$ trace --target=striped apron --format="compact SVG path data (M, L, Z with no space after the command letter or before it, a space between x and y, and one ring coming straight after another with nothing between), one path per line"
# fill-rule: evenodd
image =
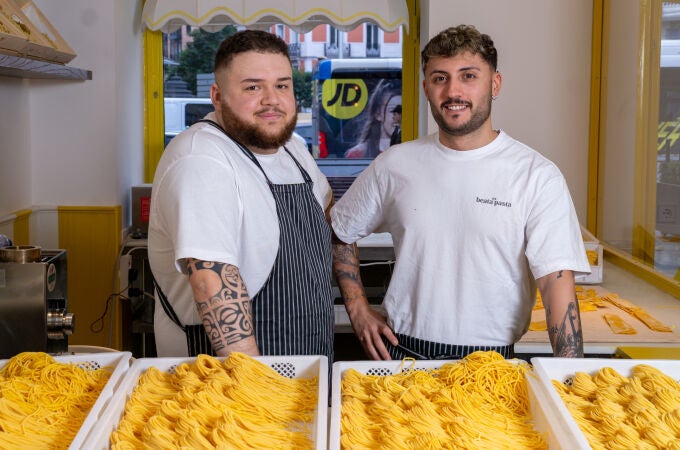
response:
M423 340L403 334L395 333L400 345L394 346L385 338L382 339L392 359L398 360L409 357L422 360L461 359L469 354L478 351L495 351L501 354L505 359L514 358L514 345L495 346L479 345L463 345L447 344Z
M284 147L303 175L304 184L272 184L257 160L251 152L252 159L265 176L275 201L280 230L279 249L271 272L263 287L252 300L252 312L257 343L262 355L324 355L333 360L334 317L331 278L332 255L331 250L331 231L324 212L313 193L313 183L309 175L288 150Z
M262 355L326 355L330 364L333 360L334 318L331 277L332 256L331 231L324 212L313 193L313 181L306 171L285 146L285 151L293 160L303 176L304 182L297 184L275 184L270 181L254 154L232 138L215 121L203 120L223 131L262 172L275 200L280 232L279 247L272 270L262 288L251 300L251 308L257 344ZM207 335L202 325L184 326L187 335L190 357L199 353L210 353L212 349L206 349Z

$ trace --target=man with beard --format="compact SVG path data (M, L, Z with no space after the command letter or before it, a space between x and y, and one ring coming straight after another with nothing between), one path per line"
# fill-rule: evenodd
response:
M535 151L491 126L490 108L501 88L502 78L497 69L497 52L490 37L471 26L462 25L443 30L426 45L421 54L424 75L423 88L439 130L435 134L395 146L375 159L330 211L334 236L334 269L353 328L367 355L374 359L400 359L404 357L457 359L477 350L494 350L509 358L514 354L513 346L528 329L538 286L544 305L549 336L555 356L583 357L583 339L573 273L590 271L572 201L564 178L556 166ZM359 276L359 260L354 242L372 232L390 232L393 238L396 262L383 304L385 316L369 307Z
M149 235L149 260L156 283L157 306L155 310L154 326L158 356L178 356L208 353L223 355L238 351L251 355L327 355L332 362L333 326L333 307L331 295L331 232L326 213L331 204L332 194L330 187L301 139L292 136L297 117L292 74L287 44L275 35L261 31L240 31L221 43L215 58L215 82L211 87L211 98L216 111L173 138L158 164L152 189Z

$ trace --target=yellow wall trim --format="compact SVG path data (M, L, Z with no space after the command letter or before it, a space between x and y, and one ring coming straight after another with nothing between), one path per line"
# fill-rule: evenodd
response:
M30 237L30 227L29 218L33 210L27 209L16 212L13 227L13 236L12 240L14 245L30 245L31 242Z
M146 30L144 34L144 51L145 113L144 133L145 147L145 158L144 179L145 183L151 183L159 160L164 150L164 97L163 84L164 76L162 60L162 36L162 32Z
M611 246L603 242L600 243L603 244L604 256L610 262L626 270L632 274L667 293L679 299L680 299L680 280L674 280L655 270L651 267L644 263L631 258L630 254L626 253Z
M596 237L599 233L599 223L598 206L601 202L602 195L599 183L603 172L601 164L601 149L605 149L604 134L605 115L606 95L606 66L608 42L609 0L593 0L591 60L590 101L589 128L588 177L586 227Z
M407 0L407 4L409 12L409 33L404 33L404 37L402 47L402 94L403 108L402 127L403 141L418 139L418 126L419 122L418 117L419 103L420 81L420 0Z
M657 155L660 63L659 41L661 34L661 0L640 1L640 22L638 79L636 97L635 164L634 181L632 256L653 265L655 252L656 202Z
M76 325L74 333L69 340L69 344L93 345L120 349L122 344L119 297L110 295L117 291L117 276L115 272L121 241L122 208L118 205L114 206L58 206L59 240L59 247L67 251L68 282L68 309L75 314ZM102 331L96 333L91 330L91 326L104 312L106 308L107 313L104 322L96 324L103 327Z

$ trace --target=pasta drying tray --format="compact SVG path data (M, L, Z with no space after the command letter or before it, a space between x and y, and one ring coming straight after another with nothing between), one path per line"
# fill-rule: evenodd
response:
M334 362L332 372L332 383L330 421L330 429L328 438L329 450L337 450L341 448L340 442L341 424L341 382L343 374L349 369L353 369L362 374L377 375L390 375L399 373L405 370L427 370L438 369L446 363L454 363L458 360L434 360L400 361L394 360L392 361L352 361ZM532 372L527 379L530 408L534 421L534 429L545 434L549 449L572 450L568 441L566 445L560 437L565 428L555 419L547 416L551 412L545 409L546 399L546 392ZM519 362L519 360L507 360L509 361Z
M135 360L121 382L116 394L103 413L100 421L93 429L89 436L84 448L88 450L108 450L110 446L110 434L117 429L119 421L123 416L125 405L136 385L140 376L149 368L153 367L163 372L172 373L178 365L185 363L194 363L197 358L193 357L160 357L158 358L143 358ZM281 375L291 378L303 378L318 377L319 382L318 399L312 437L317 450L325 450L327 443L328 379L328 360L326 356L315 355L313 356L259 356L254 359L269 366ZM216 357L220 361L224 361L227 357Z
M83 422L78 432L69 446L69 450L87 449L83 445L95 424L99 421L104 410L115 393L130 365L131 357L131 352L107 352L105 353L94 353L70 355L52 356L57 362L66 364L72 363L88 370L95 370L106 367L112 367L111 375ZM0 368L3 368L9 360L0 360Z
M590 444L567 408L562 399L552 384L552 380L570 385L576 372L584 372L594 376L601 369L607 367L614 369L621 375L625 377L631 377L633 367L642 364L654 367L676 380L680 380L680 361L666 360L658 360L591 358L569 358L535 357L531 359L535 372L546 394L547 402L546 408L552 412L548 416L553 426L563 429L562 440L572 449L591 449Z

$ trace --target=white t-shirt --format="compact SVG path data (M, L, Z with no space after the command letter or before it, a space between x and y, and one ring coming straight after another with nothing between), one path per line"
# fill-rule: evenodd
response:
M564 178L554 163L501 131L499 136L485 147L468 151L454 151L440 144L437 133L421 139L395 146L378 156L358 178L331 211L332 225L337 236L345 242L351 243L373 232L388 232L392 234L397 262L383 304L388 317L388 323L396 332L429 341L463 345L508 345L516 342L526 331L530 322L536 287L534 279L559 270L590 271L572 201Z
M227 263L238 267L251 298L259 292L272 269L279 245L279 227L274 199L262 173L244 153L218 129L207 123L197 123L173 139L166 149L157 167L152 189L148 244L150 265L156 279L183 324L200 324L188 278L182 271L180 260L190 258ZM182 356L186 354L186 338L180 328L172 322L157 303L154 320L156 343L159 356ZM294 137L285 145L314 181L313 191L324 211L330 203L332 192L326 179L320 171L305 144L299 137ZM297 166L290 156L282 148L274 155L255 155L272 182L278 184L301 183L303 178ZM214 120L214 112L205 117Z

